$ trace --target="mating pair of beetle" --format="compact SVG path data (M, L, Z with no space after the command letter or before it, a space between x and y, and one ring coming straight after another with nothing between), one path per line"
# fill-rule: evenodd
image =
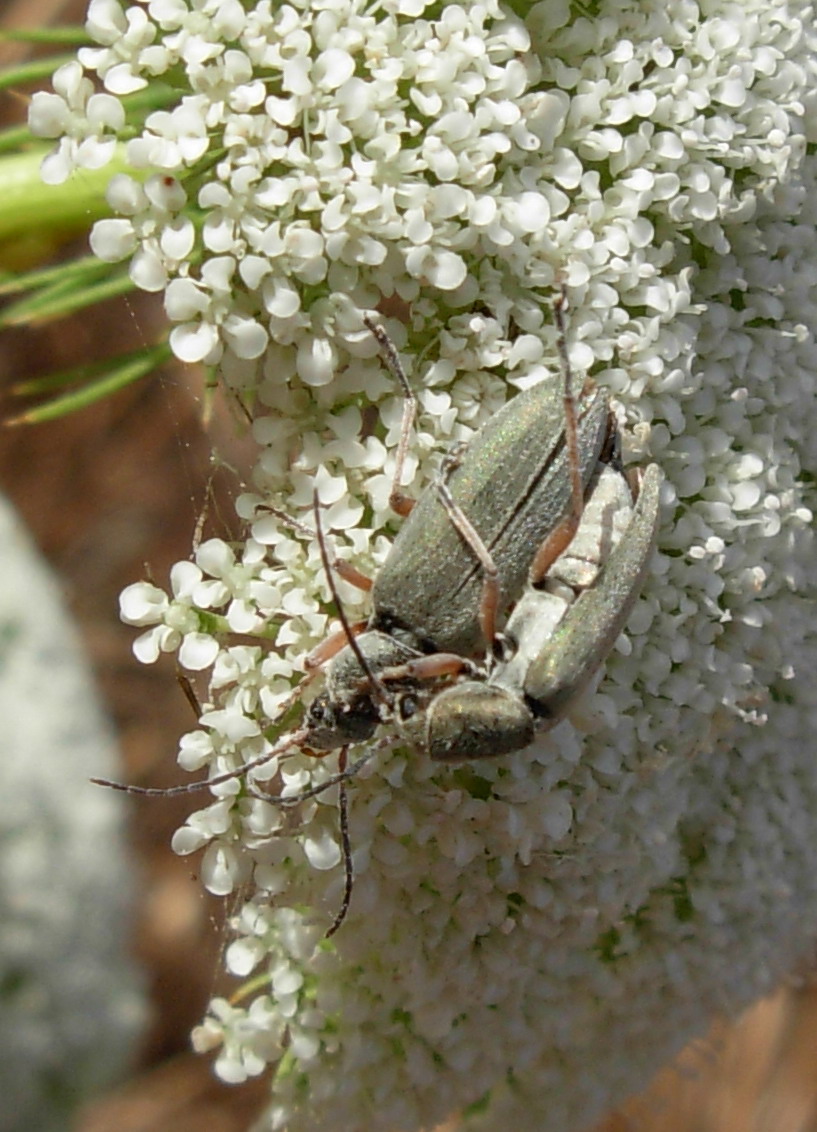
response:
M324 563L335 598L334 570L372 590L372 615L363 627L350 628L337 601L344 628L313 653L310 667L324 671L326 687L308 706L302 727L282 737L273 750L241 768L200 783L164 790L103 784L141 794L178 793L227 781L294 747L324 752L369 739L380 723L393 724L410 743L439 761L460 761L504 754L527 747L536 733L558 722L601 665L621 632L644 579L655 538L662 475L656 464L625 476L618 459L618 434L607 393L588 381L576 396L566 350L563 293L554 304L564 385L544 381L511 399L463 448L448 455L437 479L412 507L398 488L414 418L415 401L393 345L382 329L365 316L406 399L391 503L408 515L373 585L341 562L331 563L320 530L319 505L314 508ZM349 776L343 754L341 774L300 796L305 797Z
M92 781L136 794L171 795L223 783L247 773L293 748L318 753L340 748L340 772L295 796L272 797L250 786L250 791L283 805L294 805L339 783L341 830L346 873L344 900L326 936L336 933L349 909L353 877L345 782L371 755L346 768L346 747L370 739L380 723L393 724L404 739L436 760L459 761L501 755L525 748L537 733L558 722L601 665L622 630L643 582L655 539L662 474L655 464L627 476L619 464L617 427L606 392L588 381L576 397L566 350L563 294L554 305L564 387L545 381L511 399L463 448L448 455L436 480L412 507L399 489L416 403L393 345L381 328L365 317L405 395L405 408L391 503L408 515L373 584L342 562L331 563L321 529L318 501L314 510L323 562L343 627L312 655L308 666L325 674L325 687L307 707L302 727L283 736L271 751L235 770L194 784L166 789L133 787L98 779ZM337 596L334 571L372 590L372 613L366 625L350 628Z
M325 670L325 689L306 710L303 744L325 751L370 738L379 722L390 722L414 745L438 760L457 761L505 754L528 746L536 732L553 726L587 685L620 634L643 582L655 538L662 474L655 463L627 479L618 462L618 434L606 392L589 382L575 397L565 343L563 296L554 304L564 385L544 382L512 398L472 439L465 449L448 457L436 481L410 511L372 587L372 614L362 634L355 637L348 627L313 658ZM415 405L393 347L382 330L366 318L408 399L392 499L398 508L403 499L397 486Z

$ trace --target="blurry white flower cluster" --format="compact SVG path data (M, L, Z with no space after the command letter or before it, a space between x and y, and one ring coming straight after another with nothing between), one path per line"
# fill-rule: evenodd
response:
M226 963L255 989L234 1005L218 999L194 1039L200 1049L219 1047L218 1072L232 1082L276 1064L268 1128L412 1130L464 1109L473 1125L569 1132L636 1088L717 1010L733 1012L769 987L811 948L817 931L817 706L812 522L817 441L817 213L815 16L810 2L697 0L436 4L418 0L154 0L124 8L115 0L92 0L88 26L95 41L31 106L32 129L60 139L48 175L102 162L118 127L115 97L172 77L180 97L150 115L126 149L138 177L115 176L108 197L119 217L96 224L92 247L104 260L128 257L138 286L163 292L177 355L217 365L225 384L251 411L259 451L252 488L236 505L251 535L237 548L212 539L173 571L171 596L142 583L123 594L124 619L146 628L135 649L143 661L175 649L190 670L213 669L202 729L182 741L181 765L220 774L272 750L275 716L327 624L328 591L316 543L280 521L276 507L306 521L316 485L336 553L372 574L385 557L394 527L386 505L402 406L360 313L377 307L408 362L421 409L409 468L419 491L446 445L480 426L513 391L558 373L549 305L558 279L569 287L572 361L612 391L621 408L627 460L655 459L667 475L660 555L597 694L532 750L477 766L439 768L418 752L382 750L350 784L350 824L356 879L348 921L331 941L321 940L342 899L343 869L334 791L285 812L232 781L176 835L180 853L206 846L202 876L212 892L247 891ZM262 774L293 794L335 769L303 756L266 765ZM352 619L366 614L365 597L341 585ZM230 644L233 632L258 637L258 646ZM82 68L110 92L94 95Z

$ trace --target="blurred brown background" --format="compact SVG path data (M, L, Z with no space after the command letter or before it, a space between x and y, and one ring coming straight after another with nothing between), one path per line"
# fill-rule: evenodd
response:
M151 575L164 586L172 563L189 556L193 534L208 497L212 448L219 448L238 465L245 463L236 431L219 413L208 437L201 426L201 375L171 368L79 414L46 425L5 429L0 446L0 487L16 505L38 545L57 572L88 649L104 701L117 726L123 757L120 778L162 786L179 783L175 760L178 736L195 725L194 716L178 685L170 657L149 668L136 662L130 651L134 633L118 621L118 595L124 585ZM178 859L169 848L170 835L196 805L195 798L127 801L130 835L139 869L141 894L132 949L148 975L154 1014L131 1079L117 1096L104 1099L83 1113L78 1132L232 1132L247 1128L267 1089L263 1081L241 1089L225 1088L214 1079L208 1060L191 1054L188 1037L214 991L223 939L223 902L204 895L195 875L197 858ZM36 329L4 332L0 346L0 376L4 392L14 381L152 342L163 326L161 303L139 294L129 302L110 302L69 320ZM0 3L0 27L37 27L83 19L85 0L61 4L51 0ZM25 105L16 95L0 94L0 116L4 124L24 120ZM31 49L0 46L0 64L31 57ZM21 409L6 397L2 416L13 415ZM218 504L210 500L207 511L218 528ZM74 250L87 253L84 237Z
M92 659L103 696L120 732L124 779L167 786L180 781L175 762L178 735L194 726L192 713L177 684L171 659L149 667L139 665L129 651L134 632L118 622L118 595L125 585L150 574L164 587L171 563L189 556L192 536L208 497L212 450L226 456L241 475L250 459L228 415L217 410L207 436L201 424L201 377L174 366L89 410L57 423L5 430L0 448L0 486L17 506L40 547L58 573ZM130 835L141 870L141 898L132 948L149 974L153 1019L131 1079L115 1094L101 1099L82 1113L77 1132L243 1132L265 1098L264 1080L238 1089L221 1086L212 1076L208 1061L189 1053L189 1034L217 986L218 956L224 942L221 902L204 896L195 876L196 859L177 859L169 849L170 835L196 803L190 798L129 801ZM817 992L806 982L758 1005L738 1027L718 1027L657 1081L650 1093L608 1120L594 1132L817 1132ZM17 378L67 366L151 341L162 322L161 305L139 295L127 303L110 303L75 319L39 329L5 333L0 348L0 376L4 389ZM81 19L86 0L3 0L0 25L35 27ZM237 481L227 474L218 479L208 510L218 532ZM7 94L0 100L0 117L6 123L22 120L24 106ZM0 62L28 56L28 49L6 48Z

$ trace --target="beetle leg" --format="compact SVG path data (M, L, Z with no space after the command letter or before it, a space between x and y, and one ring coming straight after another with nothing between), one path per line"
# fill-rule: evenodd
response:
M332 557L330 560L332 567L336 574L352 585L366 593L371 591L373 584L373 580L360 571L352 564L346 560Z
M330 634L308 654L304 662L307 672L312 672L322 667L349 643L346 627L341 627ZM361 634L367 627L368 621L361 621L348 625L353 637Z
M380 675L384 682L408 679L414 681L429 680L448 675L458 675L463 672L474 674L479 672L479 668L466 658L454 653L434 653L411 660L399 665L388 666L381 671Z
M566 291L563 284L561 292L554 302L554 314L557 330L557 347L562 366L564 382L563 397L564 431L571 490L571 502L570 511L550 533L536 552L530 570L530 579L534 585L542 580L554 562L570 543L579 525L584 505L584 496L578 447L578 427L576 399L573 387L572 371L567 348L564 312L567 301Z
M456 530L478 559L483 571L483 585L479 611L479 622L488 650L489 656L493 654L494 641L497 635L497 617L499 601L499 583L497 567L486 545L470 521L454 499L447 484L445 477L451 469L451 465L446 463L441 470L436 486L440 501Z
M330 553L329 558L333 571L347 582L364 592L370 592L373 584L372 580L347 561L336 557ZM284 511L271 505L266 505L265 510L280 520L295 533L310 540L316 537L316 531L288 514Z

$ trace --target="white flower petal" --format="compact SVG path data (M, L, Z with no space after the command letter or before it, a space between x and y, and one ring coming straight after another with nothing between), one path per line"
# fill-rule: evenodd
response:
M151 293L160 292L167 284L167 272L164 261L153 247L143 246L132 258L129 271L130 276L135 284L142 290Z
M181 666L191 671L200 671L210 666L215 660L219 650L218 642L213 638L205 633L187 633L183 638L179 652L179 662Z
M209 358L216 348L219 338L216 328L207 323L186 323L173 329L170 335L170 345L175 355L181 360L187 362L198 362Z
M229 895L240 881L244 872L237 854L222 843L208 845L201 863L201 870L202 880L206 889L214 895L223 896Z
M155 663L161 652L172 652L177 648L180 638L178 632L171 628L164 626L158 626L143 634L134 641L132 648L136 659L145 664Z
M261 357L269 340L268 332L254 319L231 313L225 320L223 326L224 338L237 357L251 359Z
M303 844L304 851L311 866L319 870L325 870L333 868L340 862L341 856L340 849L334 838L328 830L322 830L318 834L305 837Z
M67 129L70 123L71 113L64 99L58 95L45 92L35 92L32 96L29 108L28 122L31 133L38 137L55 138L60 137Z
M106 262L117 262L135 251L138 244L132 224L129 220L119 219L103 219L95 223L90 235L90 246L96 256Z

